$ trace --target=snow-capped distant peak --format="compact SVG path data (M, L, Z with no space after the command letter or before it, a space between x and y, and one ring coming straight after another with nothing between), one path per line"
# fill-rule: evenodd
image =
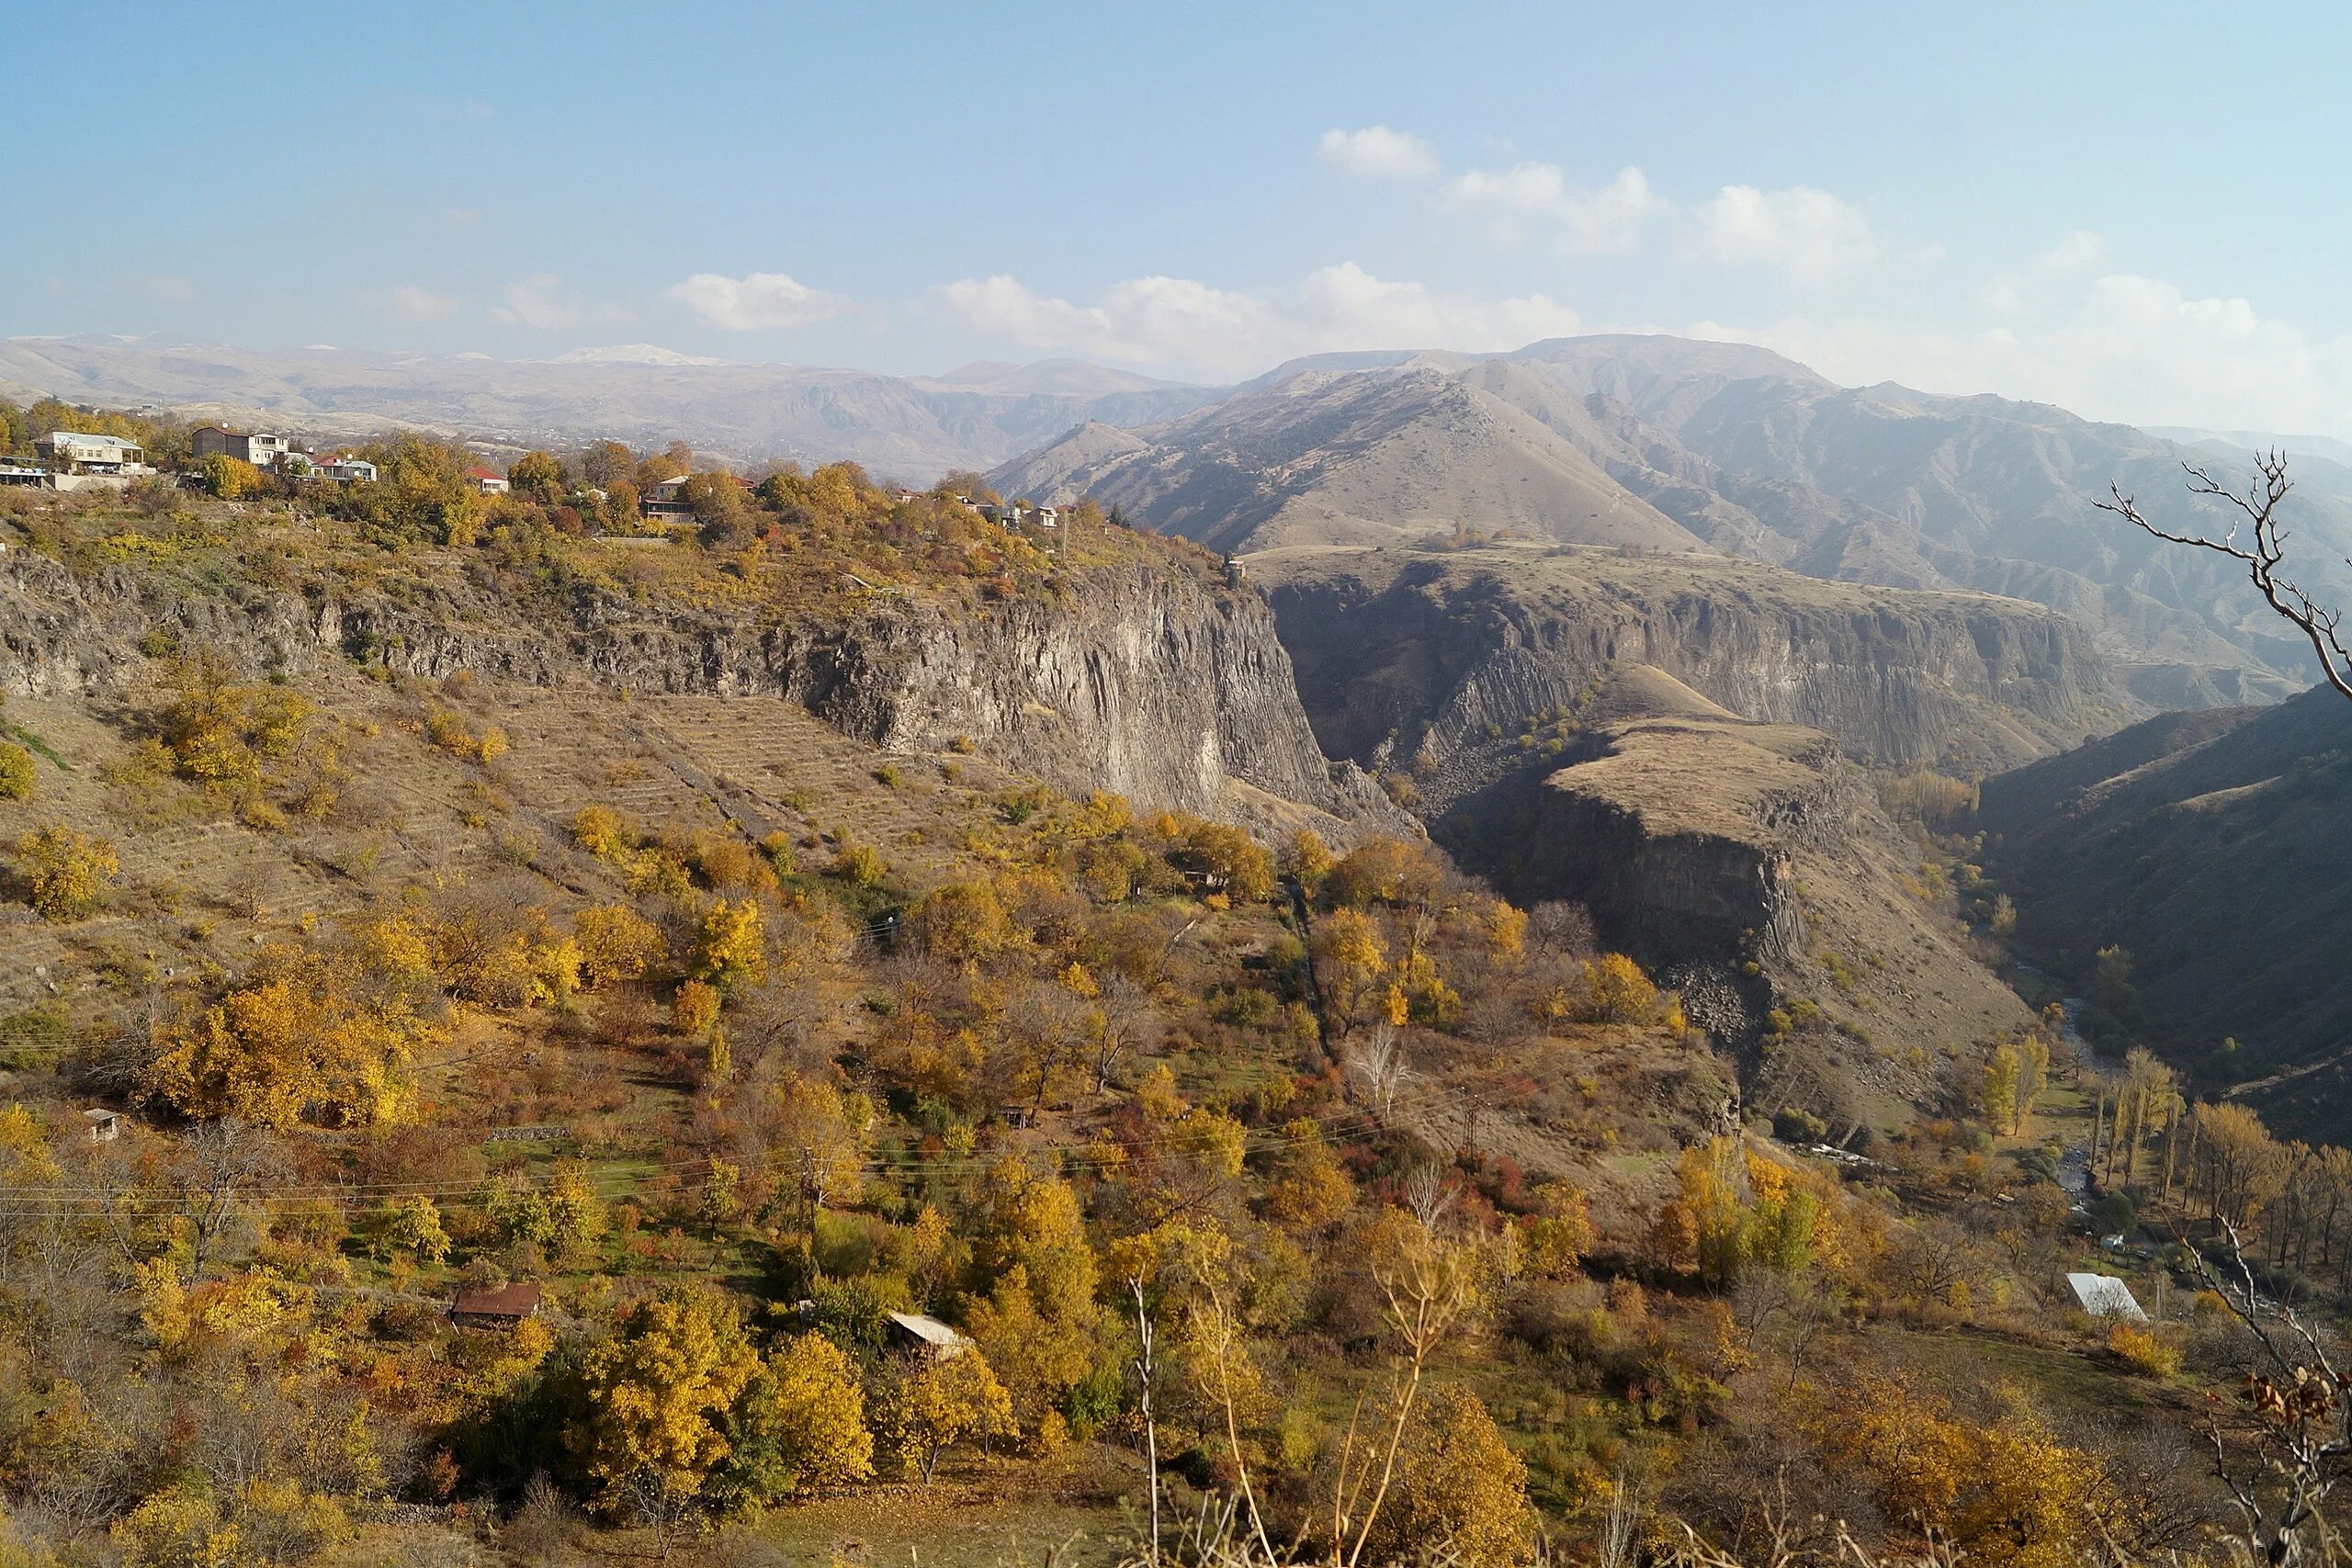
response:
M630 364L665 366L707 366L724 363L714 357L691 355L654 344L641 343L576 349L556 356L554 364Z

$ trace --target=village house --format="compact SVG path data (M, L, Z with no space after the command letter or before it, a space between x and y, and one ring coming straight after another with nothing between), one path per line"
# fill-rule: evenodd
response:
M197 458L218 455L230 457L266 469L276 468L299 453L289 439L275 434L235 432L220 425L201 427L190 434L190 454Z
M692 508L683 500L683 491L689 476L676 476L658 481L641 493L639 504L640 514L649 519L675 521L692 519Z
M326 463L319 471L327 479L341 482L377 482L379 476L378 468L373 463L361 458L345 457L334 459Z
M542 1288L537 1282L518 1281L461 1292L449 1308L449 1320L458 1327L508 1329L535 1315L541 1303Z
M896 1348L925 1356L944 1359L959 1354L971 1342L957 1330L935 1318L921 1314L890 1312L885 1314L889 1326L887 1332Z
M35 448L62 471L115 475L146 474L154 471L144 463L144 450L136 443L120 437L62 431L35 438Z
M2082 1311L2095 1317L2120 1317L2133 1323L2145 1323L2149 1320L2124 1280L2109 1276L2086 1272L2070 1272L2064 1277Z
M481 494L487 495L499 495L508 493L511 488L509 480L496 470L479 464L468 469L467 479Z

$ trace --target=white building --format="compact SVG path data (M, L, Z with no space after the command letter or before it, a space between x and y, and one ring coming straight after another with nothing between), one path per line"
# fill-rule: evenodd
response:
M154 471L144 463L144 451L138 444L121 437L60 431L35 439L36 449L64 471L120 475L146 474Z
M468 479L481 494L496 495L508 493L511 488L510 482L505 476L485 466L476 465L468 471Z
M323 465L319 471L329 479L344 482L377 482L379 476L377 466L364 459L347 457L334 459Z
M2109 1276L2085 1272L2070 1272L2064 1278L2083 1311L2094 1316L2120 1317L2134 1323L2145 1323L2149 1319L2123 1280Z
M300 455L288 438L269 433L240 433L220 426L207 426L191 433L190 450L197 458L221 454L266 469L276 468L290 457Z

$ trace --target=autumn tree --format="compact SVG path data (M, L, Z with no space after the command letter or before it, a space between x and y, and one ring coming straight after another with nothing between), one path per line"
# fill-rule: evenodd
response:
M874 1436L867 1424L865 1396L855 1362L831 1339L819 1333L790 1337L755 1371L720 1423L728 1452L712 1475L709 1489L718 1506L730 1510L773 1503L816 1490L869 1480L874 1472Z
M315 950L286 955L273 974L254 980L162 1032L156 1052L140 1075L146 1097L179 1114L198 1118L232 1117L276 1128L289 1127L308 1117L345 1127L401 1121L413 1104L413 1064L420 1046L442 1037L441 1027L419 1016L401 993L357 987L347 966Z
M763 918L758 902L748 897L738 900L715 899L702 917L688 965L693 978L706 983L725 997L764 980L767 970Z
M1572 1276L1597 1239L1586 1195L1571 1182L1557 1180L1543 1184L1532 1194L1536 1209L1524 1226L1528 1270L1541 1278L1562 1279Z
M882 1424L903 1468L929 1485L943 1454L963 1442L1011 1436L1016 1431L1010 1397L978 1346L965 1346L950 1353L924 1354L899 1373L884 1402Z
M666 946L657 927L625 904L584 907L573 918L574 939L580 949L582 972L590 987L642 978L666 957Z
M1343 1030L1352 1029L1376 1015L1377 1006L1385 990L1386 951L1378 928L1370 915L1353 908L1340 908L1316 923L1312 948L1317 964L1317 976L1330 1013Z
M28 749L13 742L0 742L0 801L15 802L30 798L36 787L37 776L33 756Z
M520 498L550 506L562 501L565 489L563 468L560 460L546 452L535 450L525 454L514 461L506 471L512 493Z
M425 1193L414 1193L394 1200L382 1230L383 1246L425 1262L438 1264L447 1258L451 1244L434 1199Z
M698 1497L712 1472L733 1451L727 1434L741 1398L762 1368L735 1310L709 1288L674 1284L633 1308L615 1335L592 1348L581 1366L584 1407L568 1439L607 1510L621 1509L631 1480L646 1476L671 1496Z
M1434 1392L1416 1415L1398 1462L1399 1482L1373 1539L1374 1561L1405 1561L1425 1551L1464 1568L1502 1568L1532 1560L1534 1551L1533 1516L1528 1499L1526 1464L1510 1447L1484 1404L1468 1389L1456 1387Z
M17 874L25 883L31 906L48 920L62 923L85 919L96 913L105 889L117 876L120 868L113 845L102 839L59 824L20 837L16 843Z
M1048 1411L1057 1406L1092 1365L1095 1348L1097 1265L1075 1193L1066 1182L1039 1175L1020 1160L1006 1157L989 1168L983 1188L974 1244L976 1264L993 1278L983 1292L967 1301L964 1323L1003 1383L1020 1425L1034 1432Z

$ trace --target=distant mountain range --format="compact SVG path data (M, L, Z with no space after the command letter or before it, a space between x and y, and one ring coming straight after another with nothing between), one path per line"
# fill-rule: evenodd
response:
M2274 699L2308 683L2304 653L2222 558L2158 544L2094 507L2112 480L2181 526L2222 525L2220 503L2193 501L2181 488L2184 459L2231 466L2234 446L2188 447L2125 425L2088 422L2045 404L1918 393L1892 384L1848 389L1760 347L1641 335L1552 340L1501 355L1360 355L1302 359L1157 426L1084 425L994 471L998 488L1043 500L1089 492L1138 521L1232 550L1401 541L1461 526L1582 544L1724 552L1830 580L1906 588L1971 590L2040 602L2089 626L2138 698L2163 707ZM2352 468L2315 456L2300 460L2294 517L2302 570L2312 587L2340 602L2352 599Z
M166 338L85 337L0 339L0 393L25 400L44 395L113 407L147 407L319 435L358 435L402 425L520 446L574 444L605 436L645 447L685 438L701 450L732 458L858 459L888 479L927 482L953 468L984 468L1089 420L1141 424L1176 417L1219 393L1071 361L1020 366L977 363L935 378L903 378L862 371L724 363L642 344L578 350L550 361L502 361L483 355L431 356L330 348L258 352Z
M1076 361L970 364L934 377L705 361L650 344L611 345L536 362L340 350L249 351L162 338L0 339L0 391L277 425L302 434L356 434L402 423L520 446L612 436L643 447L683 438L715 457L858 459L887 479L924 482L952 468L994 467L998 488L1043 500L1091 492L1140 522L1229 549L1393 543L1462 528L1645 550L1721 552L1838 581L1997 593L2052 606L2090 627L2137 701L2162 707L2272 700L2309 683L2302 651L2221 558L2159 545L2093 507L2111 480L2183 525L2217 525L2223 513L2181 491L2183 460L2242 472L2247 450L2280 441L2256 432L2143 431L1993 396L1938 397L1888 384L1850 389L1754 345L1615 334L1551 341L1497 355L1408 351L1312 355L1232 388L1191 387ZM2291 503L2301 572L2324 597L2352 603L2352 449L2318 438L2288 438L2299 490Z

